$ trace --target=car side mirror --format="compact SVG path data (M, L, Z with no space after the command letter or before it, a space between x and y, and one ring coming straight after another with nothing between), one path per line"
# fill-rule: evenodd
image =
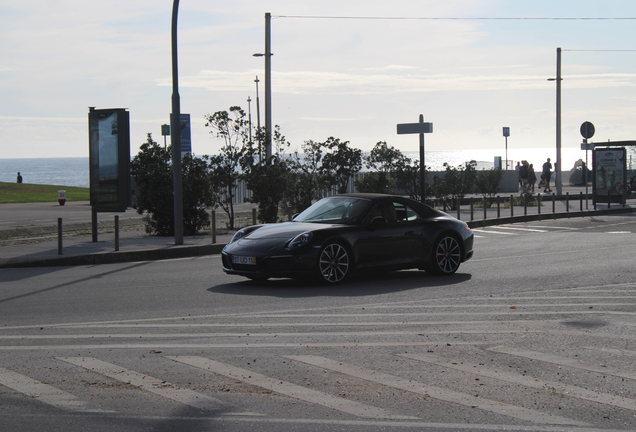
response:
M301 213L295 213L296 214L293 214L291 219L292 221Z

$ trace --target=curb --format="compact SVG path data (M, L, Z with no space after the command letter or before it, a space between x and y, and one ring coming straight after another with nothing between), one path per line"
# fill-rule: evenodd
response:
M151 249L131 251L124 251L68 256L63 256L47 258L32 258L24 257L7 259L0 263L0 269L9 268L55 267L64 266L91 265L147 261L169 259L194 257L215 254L219 254L225 246L225 244L212 244L208 245L188 246L176 246L172 248Z
M467 222L470 228L474 228L499 225L521 222L526 222L556 219L562 219L576 217L589 217L603 215L625 214L636 213L636 208L627 207L621 208L600 209L594 210L575 211L562 213L549 213L507 217L490 219L474 220Z
M0 239L9 239L17 237L42 234L58 234L58 227L56 223L55 225L38 226L14 228L0 230ZM87 231L92 231L92 222L82 222L80 223L73 223L63 224L64 232ZM120 219L120 228L127 227L134 227L143 226L143 221L139 218L132 218L128 219ZM98 224L98 230L113 229L113 222L100 221Z
M50 257L46 258L26 257L11 258L0 260L0 269L50 267L107 264L194 257L217 254L221 253L226 244L216 244L189 246L177 246L165 248L128 251L109 252L81 255ZM636 208L626 207L578 211L559 213L547 213L478 220L474 220L467 222L470 228L475 228L523 222L580 217L591 217L595 216L636 213Z

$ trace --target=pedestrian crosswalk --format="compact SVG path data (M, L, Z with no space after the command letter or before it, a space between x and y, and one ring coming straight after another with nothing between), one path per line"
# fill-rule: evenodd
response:
M0 336L0 405L9 396L29 404L41 404L63 412L119 416L135 412L131 405L182 407L200 416L251 422L333 419L347 425L373 421L417 427L443 424L447 410L466 420L465 429L480 423L534 427L538 430L588 428L599 431L605 415L623 424L636 418L636 374L631 367L636 350L631 349L636 283L594 286L497 297L476 295L472 298L405 301L286 311L268 311L232 317L197 317L185 324L184 318L94 323L61 324L45 328L5 327ZM2 353L28 351L48 353L35 360L35 367L19 363ZM283 416L278 407L289 403L296 410ZM115 328L121 341L98 342L102 339L110 339ZM561 341L569 341L575 349L564 349ZM133 343L140 338L154 341ZM116 397L108 390L117 387ZM115 397L132 403L110 400Z
M541 233L560 232L575 231L578 229L570 227L534 225L522 226L500 225L491 226L482 228L473 228L476 237L481 238L491 236L496 236L500 235L509 236L520 235L526 233Z
M258 359L262 362L284 359L294 363L293 367L303 364L388 388L413 393L429 399L480 410L535 424L556 425L589 426L586 422L500 400L494 400L486 397L426 383L415 379L364 367L326 356L293 354ZM355 418L410 421L419 421L418 416L404 414L307 387L287 380L283 376L268 375L202 356L178 355L163 357L167 367L174 362L223 376L310 404L315 404L350 415ZM503 386L516 385L549 393L559 392L560 398L578 399L614 408L620 408L636 413L636 399L556 381L549 381L510 370L501 370L502 365L492 366L451 359L425 352L394 353L395 358L411 360L443 371L450 369L463 372L465 379L490 379L501 382ZM55 361L64 362L110 378L178 404L224 416L266 417L267 413L238 409L220 399L118 365L91 357L56 357ZM0 371L0 385L8 388L23 396L65 411L91 413L110 413L115 411L93 408L91 403L52 385L41 382L3 367ZM636 381L636 373L611 367L598 368L575 359L501 346L488 348L489 351L545 362L554 366L600 372Z

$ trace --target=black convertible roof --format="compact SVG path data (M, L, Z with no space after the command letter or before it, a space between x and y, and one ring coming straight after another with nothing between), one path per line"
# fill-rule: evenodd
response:
M395 200L399 202L408 203L420 213L423 215L431 215L439 212L426 204L420 202L404 196L384 194L372 193L352 193L346 194L336 195L328 198L347 197L360 198L375 201L382 201Z

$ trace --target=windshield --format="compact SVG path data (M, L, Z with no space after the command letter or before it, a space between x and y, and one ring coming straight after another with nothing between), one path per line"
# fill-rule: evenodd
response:
M308 208L296 217L293 221L300 222L327 223L333 223L352 224L357 223L359 219L371 205L371 201L365 199L349 197L332 197L325 198L317 202Z

